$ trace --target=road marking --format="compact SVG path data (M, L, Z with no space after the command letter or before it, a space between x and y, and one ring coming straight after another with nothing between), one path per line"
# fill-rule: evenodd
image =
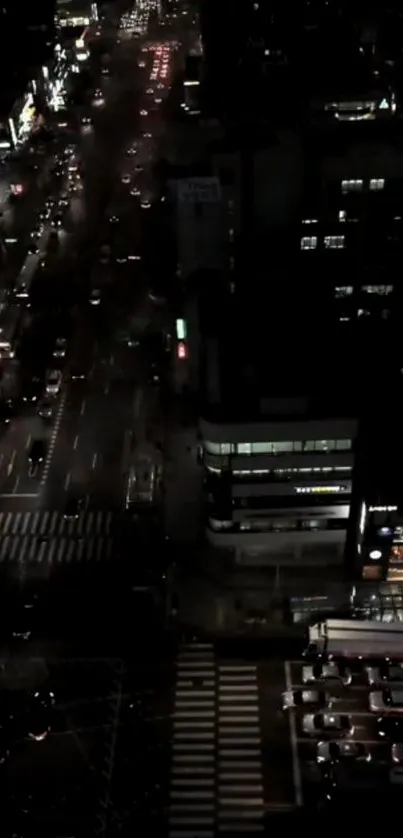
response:
M73 446L74 450L76 450L78 445L79 437L77 434L74 439Z
M64 489L67 491L69 488L70 483L71 479L71 475L69 471L66 477L64 485Z
M92 469L95 469L97 465L97 453L94 453L92 461Z
M109 382L105 385L104 390L104 394L107 395L109 394L110 388L110 384Z
M295 802L298 807L302 807L303 803L301 774L298 753L298 743L296 725L295 713L292 708L288 714L289 722L290 736L292 756L293 775L295 794ZM287 691L292 692L293 687L292 682L290 663L286 660L284 665L285 675L285 683Z
M26 441L25 450L29 450L28 449L31 443L31 434L29 434Z
M86 404L86 400L83 400L80 411L82 417L85 411Z
M16 456L16 450L14 449L12 454L7 468L7 473L9 477L10 475L13 470L15 462Z
M31 499L38 498L40 495L39 491L38 493L0 493L0 498L10 499L12 498Z
M50 439L48 452L46 457L40 482L40 487L43 488L46 483L58 435L63 414L67 396L66 391L62 395L56 415L54 425Z

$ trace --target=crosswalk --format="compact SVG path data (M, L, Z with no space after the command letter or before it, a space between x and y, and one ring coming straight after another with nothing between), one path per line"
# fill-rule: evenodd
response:
M38 536L42 535L57 536L76 535L80 536L89 535L101 536L110 534L112 521L112 513L104 510L93 510L82 513L76 520L66 520L61 511L38 510L25 512L0 512L0 538L7 536Z
M264 800L257 674L255 665L217 663L212 643L192 642L181 647L178 653L173 718L169 816L169 838L213 838L217 835L239 835L264 834Z
M28 512L0 512L0 563L17 562L22 564L35 563L58 564L76 562L98 562L108 560L113 556L114 541L112 529L112 513L104 510L93 510L83 513L75 520L66 520L60 511L39 510Z

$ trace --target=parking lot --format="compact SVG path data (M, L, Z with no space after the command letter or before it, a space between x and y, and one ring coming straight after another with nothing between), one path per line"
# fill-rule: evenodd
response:
M364 758L360 761L368 761L373 780L373 789L383 789L389 785L389 771L393 765L391 750L391 741L387 736L383 738L378 734L377 715L369 711L369 689L365 665L353 665L351 682L347 687L336 681L304 683L304 667L310 665L305 661L286 661L284 665L286 689L295 691L314 689L323 691L331 699L330 716L344 715L348 717L351 727L341 736L318 730L309 735L303 730L303 719L306 714L328 712L326 709L303 707L289 711L289 732L293 762L293 774L298 804L308 806L317 801L323 773L317 760L318 752L318 744L321 740L342 742L353 746L360 742L364 747L360 750Z

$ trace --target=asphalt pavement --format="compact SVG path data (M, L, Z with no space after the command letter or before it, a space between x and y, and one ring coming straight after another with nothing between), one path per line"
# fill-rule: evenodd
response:
M153 365L160 354L146 340L162 345L171 327L167 310L151 298L144 246L152 206L161 199L152 169L166 125L165 102L178 56L174 27L161 28L154 15L139 37L118 37L110 60L110 76L100 75L84 109L93 123L78 134L62 175L55 175L53 154L46 162L50 175L37 200L19 220L19 238L28 242L46 197L52 196L54 207L38 239L39 252L32 263L32 290L27 300L19 302L27 331L34 329L30 345L8 364L24 392L27 376L55 368L61 371L60 388L46 400L52 405L49 417L39 416L37 402L20 404L0 437L0 558L2 687L37 690L43 682L56 694L52 728L40 753L36 742L20 741L7 766L7 782L19 811L26 807L30 825L43 826L46 810L56 819L70 809L63 826L78 835L118 835L121 828L138 828L145 819L169 832L171 752L177 639L167 632L163 591L132 583L141 564L151 565L124 510L127 479L132 456L161 445L165 431L160 382ZM30 602L32 625L28 640L16 639L12 632L16 599ZM50 255L47 246L54 214L65 191L69 202L60 230L58 251ZM45 456L32 477L29 473L28 452L36 438L45 442ZM65 520L66 501L73 496L83 500L77 519ZM77 787L87 790L88 810L79 814ZM54 356L55 339L66 336L66 355ZM73 191L67 163L76 163L80 176ZM60 800L63 770L66 778L63 807Z

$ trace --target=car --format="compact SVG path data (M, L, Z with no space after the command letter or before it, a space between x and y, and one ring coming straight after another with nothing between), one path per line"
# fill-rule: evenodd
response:
M86 376L86 372L83 366L80 362L75 363L70 370L70 377L72 381L80 381L85 380Z
M101 293L99 289L93 288L90 295L89 301L92 306L99 306L101 302Z
M139 197L141 194L141 192L139 188L137 187L132 187L130 191L130 195L132 196Z
M394 742L391 746L391 760L393 764L399 765L403 765L403 742Z
M88 116L82 116L81 119L81 123L83 126L87 126L91 125L91 118Z
M59 213L55 214L57 215L54 215L51 221L51 226L55 228L61 228L63 225L63 215Z
M31 596L28 594L21 594L13 604L11 616L11 635L14 640L22 640L26 641L31 638L35 625L35 621L37 606L37 598L35 595Z
M403 742L403 718L398 716L381 716L376 719L377 736L382 739L387 739L393 742Z
M143 171L143 166L139 164L136 164L135 168L135 172L138 173L144 172Z
M28 457L29 463L29 476L34 477L36 473L39 463L40 464L45 460L46 454L46 445L44 440L38 438L33 440L29 449Z
M43 420L49 421L53 418L54 410L54 403L48 399L44 399L38 404L37 413Z
M133 156L137 154L138 153L138 149L135 147L130 147L127 149L127 153L129 156Z
M121 178L122 183L125 184L130 184L131 180L131 178L129 174L123 174Z
M295 690L288 690L282 694L282 702L283 710L287 710L303 706L304 707L308 706L320 708L330 708L332 703L332 697L323 691L319 690L304 690L299 689Z
M29 290L27 285L24 281L20 281L16 286L14 290L14 294L15 298L19 300L23 300L28 301L24 304L29 306Z
M29 245L28 250L29 254L34 255L38 255L40 251L40 250L37 244L35 243L33 243Z
M9 425L12 419L15 415L15 407L14 402L10 399L5 399L0 402L0 421L5 425Z
M51 729L53 711L55 704L55 697L53 692L42 690L30 694L28 698L27 710L25 716L26 735L31 739L38 742L43 741L48 735Z
M53 358L64 358L66 354L67 344L67 339L64 337L58 337L55 343L55 347L53 351Z
M395 713L403 715L403 689L386 688L381 690L374 690L369 692L369 708L372 713L382 714Z
M60 370L53 369L47 371L45 384L46 392L49 395L56 396L60 389L62 382L62 374Z
M369 686L375 686L384 682L395 683L403 682L403 663L393 664L389 664L385 662L375 667L370 666L366 668L367 679Z
M67 193L65 192L61 192L58 201L58 206L62 208L64 207L68 207L69 203L69 197Z
M148 111L146 109L142 108L140 111L140 115L143 116L148 116Z
M39 217L42 223L43 222L47 221L50 217L51 212L50 208L46 207L40 212Z
M342 666L333 661L325 663L318 662L311 665L304 665L302 668L302 684L312 684L321 681L338 681L344 686L350 686L352 679L352 675L351 671L348 667Z
M43 230L43 225L39 224L32 230L31 234L31 238L35 240L37 240L42 236Z
M316 754L317 763L355 760L356 761L371 761L372 756L365 743L353 741L318 741Z
M146 62L144 60L140 60L138 63L138 67L140 68L144 68L146 66Z
M350 716L343 714L333 713L312 713L304 715L302 721L302 729L305 734L311 736L329 736L330 738L347 736L351 737L354 731L354 727Z
M67 499L65 506L64 513L64 518L67 520L73 520L78 518L83 507L83 499L75 496L72 496Z
M109 222L112 224L116 224L120 221L119 220L118 216L114 215L111 215L109 218Z
M36 402L39 398L41 394L42 390L42 382L37 376L33 376L30 380L23 384L22 394L22 398L23 402L28 403L32 403Z
M140 205L142 209L147 209L151 208L151 202L148 197L142 197L141 200Z

